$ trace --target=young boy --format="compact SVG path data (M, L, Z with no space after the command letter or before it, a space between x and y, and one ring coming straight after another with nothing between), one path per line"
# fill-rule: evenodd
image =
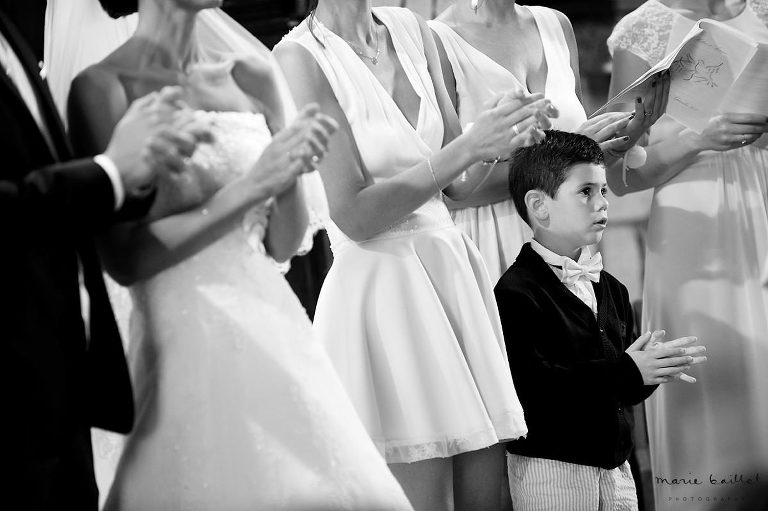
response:
M510 488L515 511L547 510L554 511L637 510L636 490L627 460L632 448L632 406L646 399L658 385L676 379L691 365L705 361L703 346L685 347L697 341L691 336L662 344L664 331L645 334L633 343L633 318L627 289L602 268L601 256L592 249L600 241L607 222L607 188L603 155L597 143L585 136L549 130L543 143L515 151L510 166L509 186L517 211L533 230L534 240L525 244L515 262L502 277L495 288L511 370L529 430L527 437L507 444Z

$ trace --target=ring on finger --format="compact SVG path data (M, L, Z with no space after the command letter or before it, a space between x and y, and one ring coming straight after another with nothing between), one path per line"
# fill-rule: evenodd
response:
M519 126L516 122L514 125L513 123L512 129L515 134L515 136L519 136L520 134Z
M745 134L742 135L741 145L743 146L747 144L748 140L748 136Z

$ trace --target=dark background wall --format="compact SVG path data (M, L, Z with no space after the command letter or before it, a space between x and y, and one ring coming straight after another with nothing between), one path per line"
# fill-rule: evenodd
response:
M8 16L30 44L36 56L41 60L43 55L43 40L46 0L0 0L0 9Z
M584 71L592 73L591 64L597 62L590 48L600 46L591 40L599 41L601 36L603 47L605 27L595 33L593 29L598 25L611 26L614 20L639 5L643 0L593 0L585 1L561 0L544 0L540 1L521 1L522 4L546 5L562 11L568 15L574 24L581 49ZM308 4L308 0L224 0L225 10L269 46L274 45L288 29L304 16ZM0 8L10 17L32 45L36 55L41 59L43 54L43 35L46 0L0 0ZM428 17L433 12L438 12L447 4L447 0L393 0L385 3L412 7Z

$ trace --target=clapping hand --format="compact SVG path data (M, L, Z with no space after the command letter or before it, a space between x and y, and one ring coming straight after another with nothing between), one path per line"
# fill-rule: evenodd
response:
M629 140L629 136L619 136L619 133L626 129L630 121L634 118L635 114L626 112L607 112L589 119L576 129L575 133L579 133L588 137L599 143L602 151L613 150L618 150L626 145Z
M693 365L706 362L707 357L699 355L707 350L704 346L689 346L699 340L692 336L683 337L667 342L663 342L666 333L661 329L660 331L648 332L639 337L626 351L636 364L642 375L644 384L651 385L666 383L676 379L692 383L697 380L683 373Z
M127 196L142 196L152 188L158 171L163 169L178 170L183 168L184 158L191 156L198 143L210 141L212 137L209 131L194 120L192 112L181 100L182 92L181 87L165 87L161 91L151 93L134 101L116 126L109 144L104 153L116 166L120 174Z
M319 107L315 104L309 104L302 109L290 126L276 134L250 172L249 178L268 188L271 195L278 195L292 186L301 174L314 171L327 151L329 140L338 128L338 124L330 117L319 112Z
M517 148L531 145L540 142L544 137L543 130L551 128L550 118L557 117L558 112L554 105L540 93L528 94L522 91L511 91L496 96L485 103L483 111L478 117L467 134L473 138L474 144L478 149L482 160L491 160L507 156Z
M666 333L663 329L652 332L649 342L645 345L644 349L649 350L658 349L664 347L673 348L686 346L696 341L696 337L678 339L671 341L663 342ZM683 348L683 355L698 355L706 351L706 346L692 346L687 348ZM675 378L688 383L695 383L696 379L684 373L680 373ZM707 361L707 356L692 356L691 365L703 363ZM692 341L684 341L684 340L695 339Z

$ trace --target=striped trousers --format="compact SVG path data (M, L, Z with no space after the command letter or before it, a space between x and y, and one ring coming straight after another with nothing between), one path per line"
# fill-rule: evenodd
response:
M507 458L510 490L514 511L639 511L635 485L629 465L626 461L620 466L611 470L547 459L522 456L508 453Z

